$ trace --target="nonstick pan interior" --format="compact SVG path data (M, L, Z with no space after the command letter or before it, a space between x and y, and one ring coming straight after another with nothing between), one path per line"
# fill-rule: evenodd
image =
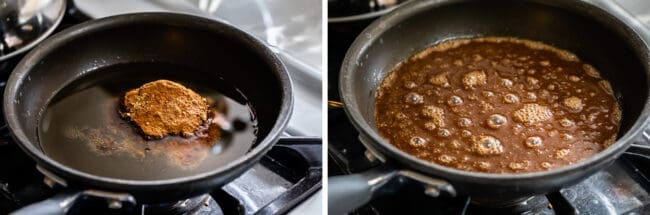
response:
M275 55L259 41L232 27L209 20L185 15L154 13L147 13L110 17L73 27L54 36L25 57L12 74L5 95L5 113L10 129L25 151L37 160L39 165L74 184L78 182L84 186L97 186L102 189L127 191L141 198L145 196L152 199L187 197L188 193L197 194L219 186L237 176L255 163L275 142L286 125L291 111L292 101L290 80L284 67ZM236 87L247 98L255 112L258 124L257 142L248 153L233 162L216 169L188 177L154 181L133 181L99 177L74 170L52 160L41 152L37 137L39 121L48 101L58 92L73 81L108 66L136 62L146 63L155 62L178 65L182 67L193 68L193 72L166 74L167 71L151 71L152 77L173 79L180 77L187 82L196 83L222 78ZM166 194L162 196L155 194L166 190Z

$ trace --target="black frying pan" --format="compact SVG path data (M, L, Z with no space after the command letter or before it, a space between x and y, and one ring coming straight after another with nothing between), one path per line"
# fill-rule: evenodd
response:
M3 107L8 126L15 140L25 152L37 162L38 167L48 178L68 187L71 192L23 209L17 213L32 214L36 212L63 213L72 200L81 195L99 196L114 201L134 202L146 204L176 201L208 192L236 178L251 167L275 144L288 121L292 108L292 96L290 80L283 64L273 52L261 42L248 34L232 26L217 21L186 15L163 13L145 13L116 16L91 21L66 29L45 41L23 58L11 75L5 90ZM245 155L221 167L190 176L163 180L129 180L97 176L73 169L52 159L41 151L37 137L37 129L42 112L56 93L75 80L94 73L103 67L131 62L160 62L176 64L193 68L195 72L179 71L189 82L207 80L222 77L238 88L247 98L255 112L258 122L257 141ZM150 71L155 78L178 77L179 74Z
M643 30L638 21L616 8L601 9L598 5L607 5L597 2L554 0L515 0L487 1L451 0L411 1L376 21L362 32L348 51L342 65L340 77L340 92L345 109L354 126L359 130L362 142L374 156L386 164L380 167L361 174L329 178L329 207L331 213L343 213L367 202L382 185L392 178L402 176L423 183L427 194L435 196L442 192L453 194L469 195L474 202L497 207L520 201L532 195L550 192L576 183L610 164L636 140L648 125L649 108L648 103L650 61L648 43L641 37ZM425 48L444 40L452 38L494 36L518 37L544 42L577 54L583 61L591 63L612 83L616 95L622 104L623 114L622 125L616 143L591 158L575 164L548 171L519 174L492 174L463 171L420 160L398 149L383 139L377 132L374 120L374 105L375 91L387 73L398 63Z

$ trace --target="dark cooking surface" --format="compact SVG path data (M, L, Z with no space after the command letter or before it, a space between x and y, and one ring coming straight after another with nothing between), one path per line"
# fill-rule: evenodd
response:
M530 199L526 205L520 204L506 209L493 209L470 204L471 198L461 197L452 198L444 195L438 198L433 198L425 195L422 186L407 180L395 180L389 183L405 183L398 190L396 186L390 185L381 190L380 196L351 214L420 214L424 212L428 214L521 214L525 212L529 214L593 214L601 215L628 214L650 214L650 167L650 159L628 152L611 166L597 173L581 183L544 196L540 196ZM329 108L328 127L329 134L328 152L329 176L361 172L379 164L368 160L365 153L365 149L358 139L358 133L341 108ZM341 31L329 31L328 56L329 79L328 84L328 100L340 101L338 91L338 73L341 62L350 44L363 28L337 25L330 23L328 29L337 29ZM548 207L549 199L553 208Z
M575 163L595 155L614 142L621 116L620 108L608 81L602 79L597 70L576 58L573 54L539 42L514 38L489 37L483 38L449 40L426 49L409 58L392 70L379 87L375 103L375 119L380 134L392 144L404 151L421 159L462 170L495 173L510 173L544 171Z
M76 202L69 214L199 214L206 215L229 214L282 213L288 211L308 198L321 187L321 140L317 139L296 137L282 140L272 148L270 152L263 157L260 162L238 178L211 193L190 199L180 199L176 202L157 205L124 205L123 209L115 210L109 209L106 200L92 197L84 197ZM34 161L28 157L11 139L4 123L4 119L0 116L0 183L0 214L5 214L34 202L48 198L65 191L58 186L52 188L45 184L43 175L36 170ZM69 0L68 11L58 31L80 22L89 18L77 12ZM23 56L18 56L0 64L0 92L4 89L9 73Z

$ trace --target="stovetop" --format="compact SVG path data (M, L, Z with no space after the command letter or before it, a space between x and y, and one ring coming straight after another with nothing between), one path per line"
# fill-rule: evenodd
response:
M104 199L85 197L75 203L67 214L186 214L190 215L249 214L281 214L286 213L307 199L321 188L322 182L322 142L320 138L298 137L288 137L284 136L259 162L241 176L223 187L206 194L188 199L181 199L177 202L157 205L124 205L120 207L112 206ZM36 165L12 140L2 117L0 117L0 214L6 214L35 202L46 199L67 191L65 188L49 183L41 173L35 169ZM72 1L68 1L68 8L63 20L55 32L90 19L74 7ZM13 68L24 55L21 55L0 63L0 93L4 90L9 74Z
M579 184L546 195L536 196L512 206L503 208L491 208L473 204L470 197L464 196L455 197L441 196L436 198L425 195L424 188L416 183L411 183L407 180L394 180L389 183L401 183L399 186L386 185L372 201L350 213L353 214L420 214L426 211L427 214L592 214L601 215L624 214L650 214L650 157L629 150L611 166L591 176ZM366 20L344 25L330 23L328 35L328 73L329 77L328 88L328 99L330 103L328 110L328 175L333 176L360 172L382 164L372 158L358 139L358 133L336 101L340 101L338 90L338 73L345 53L355 38L372 20ZM621 0L617 3L625 7L642 8L650 8L650 2L645 3L626 0ZM650 11L640 11L648 14L633 14L650 28Z

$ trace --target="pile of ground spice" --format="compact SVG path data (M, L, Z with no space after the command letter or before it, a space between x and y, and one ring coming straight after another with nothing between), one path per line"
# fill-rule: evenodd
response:
M122 104L123 108L121 115L136 124L147 137L152 138L162 138L167 135L172 135L179 134L185 136L192 135L200 126L204 124L208 116L208 105L206 100L198 94L182 85L168 80L159 80L147 83L138 88L128 91L124 96Z

